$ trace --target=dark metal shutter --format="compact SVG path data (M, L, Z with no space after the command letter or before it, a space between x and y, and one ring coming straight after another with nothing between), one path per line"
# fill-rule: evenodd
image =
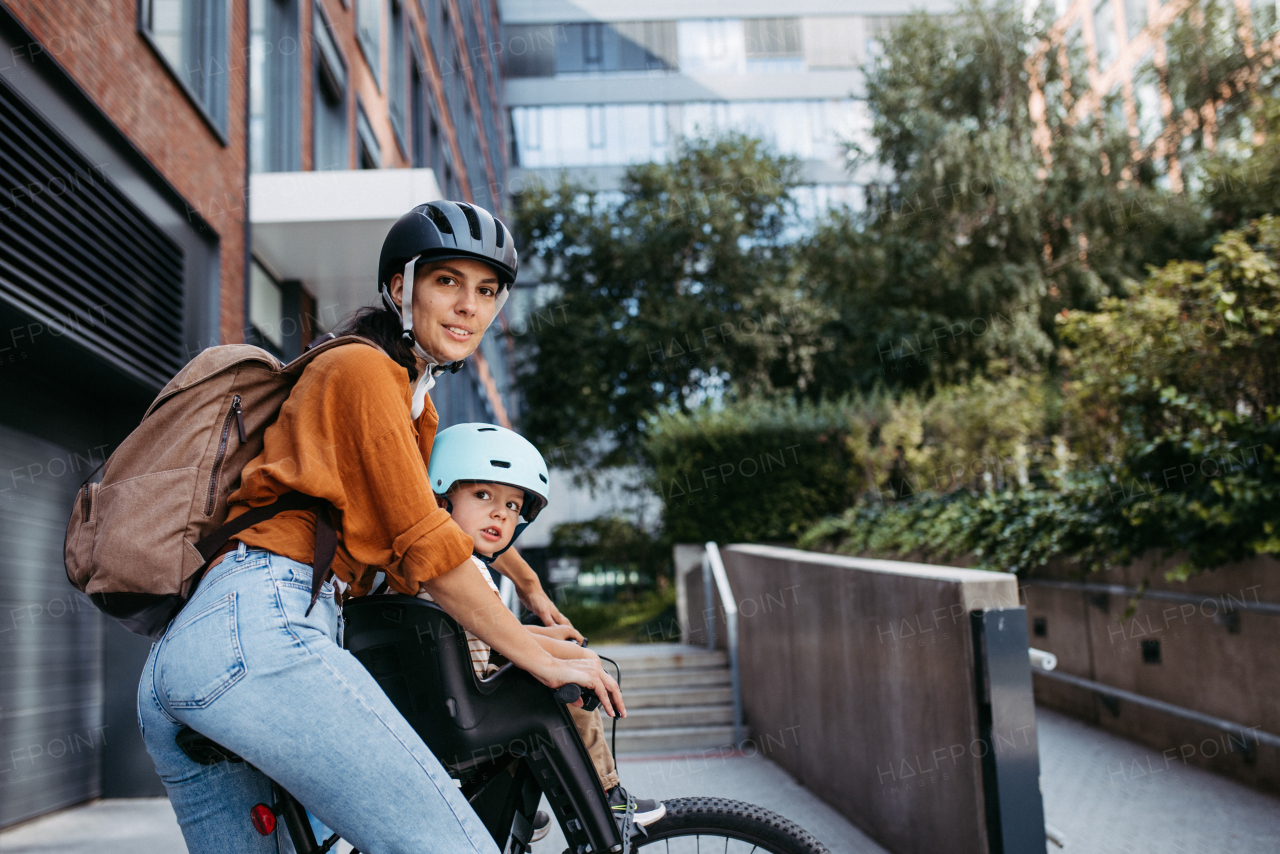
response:
M102 655L102 618L88 600L68 584L63 569L63 544L68 513L80 483L100 461L105 448L75 452L0 424L0 827L100 795L100 753L109 734L103 726Z
M187 361L183 343L184 295L183 250L113 185L102 169L91 162L10 87L0 79L0 297L44 322L43 332L76 340L148 385L160 387Z

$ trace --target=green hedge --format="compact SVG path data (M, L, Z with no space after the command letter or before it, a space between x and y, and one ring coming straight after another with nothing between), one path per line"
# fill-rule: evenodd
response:
M663 500L665 538L675 542L792 542L816 520L840 512L854 500L858 483L856 466L846 440L850 419L839 404L812 406L747 400L722 410L705 407L690 413L658 417L645 446L654 472L652 485Z

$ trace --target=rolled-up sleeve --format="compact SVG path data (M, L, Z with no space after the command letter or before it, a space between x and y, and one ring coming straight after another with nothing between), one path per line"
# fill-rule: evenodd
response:
M274 425L266 430L263 453L245 468L241 488L230 498L256 506L293 489L329 501L336 510L339 545L334 570L361 593L375 569L384 570L393 589L416 594L421 583L465 563L472 553L473 542L438 505L429 483L427 463L432 437L419 437L409 417L409 383L403 368L374 348L352 343L321 355L305 369ZM249 544L274 549L273 540L299 550L299 533L286 528L300 520L273 519L254 527L241 537ZM313 546L308 546L306 563L314 559Z

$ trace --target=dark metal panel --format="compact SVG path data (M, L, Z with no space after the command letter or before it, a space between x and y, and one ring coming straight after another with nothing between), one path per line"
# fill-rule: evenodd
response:
M184 363L184 254L182 248L133 204L112 181L4 81L0 79L0 187L9 198L0 197L0 297L49 323L50 334L66 334L150 385L163 385Z
M72 450L0 424L0 472L26 474L0 482L0 711L0 826L99 795L101 748L112 735L102 726L102 621L96 609L67 583L63 569L62 550L67 514L84 474L73 473L79 462Z
M983 755L983 784L991 854L1046 854L1044 810L1040 786L1034 697L1031 678L1025 608L1015 607L972 612L971 618L976 656L975 674Z

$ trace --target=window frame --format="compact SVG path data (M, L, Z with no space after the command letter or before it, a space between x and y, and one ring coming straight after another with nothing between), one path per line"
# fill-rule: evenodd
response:
M355 21L356 41L370 71L376 88L381 93L385 88L385 83L382 79L381 66L382 38L382 26L383 10L386 5L386 0L356 0ZM376 40L371 44L364 20L365 11L371 4L376 4L377 23L376 30L372 37Z
M257 2L265 5L264 34L272 48L264 55L262 64L263 134L262 160L254 172L298 172L302 166L303 115L302 102L304 72L301 46L305 37L303 31L303 3L299 0L249 0L250 4ZM280 46L286 38L291 40L297 45L293 54L281 54ZM257 85L251 75L251 101L250 134L252 134L252 86ZM253 169L253 140L250 136L250 160ZM250 15L250 33L252 38L252 15Z
M338 171L350 169L351 154L350 84L347 61L333 36L331 21L319 0L313 0L312 7L313 11L311 37L313 45L312 76L312 171ZM343 151L345 163L332 169L318 166L317 147L320 135L317 131L318 101L326 98L322 90L326 85L340 91L343 138Z
M411 51L408 47L413 25L408 22L405 7L406 0L389 0L388 13L388 30L390 42L388 49L388 72L387 91L388 113L394 136L403 157L407 160L412 160L409 149L409 129L413 107L410 96Z
M383 158L381 145L377 138L362 101L357 94L356 103L356 169L382 169ZM362 154L368 154L372 166L364 166Z
M231 53L230 42L233 3L226 0L197 0L203 2L221 4L220 58L223 66L221 93L221 120L196 93L161 48L156 38L152 33L148 14L155 0L138 0L136 8L136 24L139 35L156 56L223 147L229 147L228 129L230 106L229 77ZM215 14L210 17L216 21L219 16ZM201 57L202 65L208 57Z

